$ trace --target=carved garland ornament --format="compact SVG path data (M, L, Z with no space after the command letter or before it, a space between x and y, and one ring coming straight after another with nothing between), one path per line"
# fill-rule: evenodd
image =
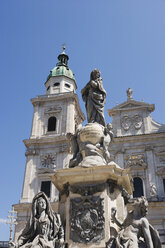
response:
M121 122L122 128L126 131L127 131L132 127L136 129L136 130L140 129L143 123L143 120L141 116L137 114L132 117L127 115L126 115L122 117Z
M62 109L60 106L51 106L45 110L45 114L49 114L60 113Z
M71 199L70 204L70 239L76 242L88 244L89 243L99 242L104 238L105 234L105 223L103 205L103 199L98 196L87 196L87 197Z
M136 167L138 166L146 168L147 166L146 161L145 163L145 158L144 154L139 154L135 155L127 155L125 159L125 162L126 168L132 167Z

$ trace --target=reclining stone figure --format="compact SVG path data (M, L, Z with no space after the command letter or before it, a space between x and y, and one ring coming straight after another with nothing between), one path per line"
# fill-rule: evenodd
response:
M114 240L109 247L114 248L162 248L159 236L157 232L149 223L146 217L147 211L148 203L145 197L140 197L142 198L137 198L137 200L133 203L134 208L133 210L129 212L126 218L122 224L116 217L116 209L112 207L112 214L111 212L112 221L118 225L121 229L118 235Z

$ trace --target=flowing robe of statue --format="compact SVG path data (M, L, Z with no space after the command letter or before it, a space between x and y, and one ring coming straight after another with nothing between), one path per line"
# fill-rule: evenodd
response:
M53 212L49 201L47 197L43 192L39 192L34 198L32 204L32 210L30 219L22 233L18 239L18 247L25 248L37 248L41 247L46 248L56 248L63 247L64 241L64 231L62 226L60 217L57 213ZM38 211L38 205L41 203L44 209L41 214Z
M96 69L91 72L90 80L87 84L82 90L81 92L82 94L83 101L85 101L86 110L87 114L88 123L91 123L96 122L104 126L105 126L104 111L105 100L106 96L106 92L103 87L102 80L100 76L100 72Z

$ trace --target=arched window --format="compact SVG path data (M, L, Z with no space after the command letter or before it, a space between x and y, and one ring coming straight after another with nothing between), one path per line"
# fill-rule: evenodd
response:
M142 179L139 177L134 177L133 182L134 187L133 196L134 198L144 196L143 183Z
M56 129L56 117L53 116L49 118L48 121L48 132L51 131L55 131Z
M53 86L56 87L60 85L59 81L58 83L57 81L56 84L55 82Z
M65 83L65 87L70 88L71 87L70 84Z

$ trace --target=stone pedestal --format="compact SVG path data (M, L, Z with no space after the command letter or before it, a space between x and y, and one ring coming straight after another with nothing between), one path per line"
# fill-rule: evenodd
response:
M124 201L127 201L127 195L132 193L132 187L130 183L130 178L129 171L118 168L114 162L113 164L101 166L86 168L77 167L68 169L58 170L55 175L50 178L59 191L60 193L59 211L62 220L65 226L65 240L69 248L84 247L101 248L106 247L106 243L110 240L110 238L116 235L118 230L115 224L111 220L111 212L113 208L117 208L118 219L124 220L125 214L126 213Z

